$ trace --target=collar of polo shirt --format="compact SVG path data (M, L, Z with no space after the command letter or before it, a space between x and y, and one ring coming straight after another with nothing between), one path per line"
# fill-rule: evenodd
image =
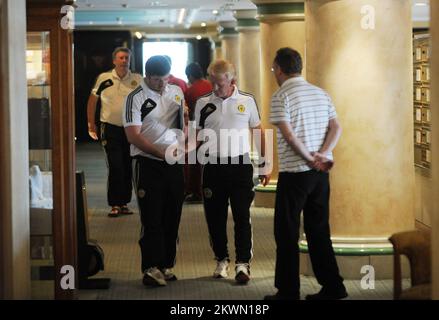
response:
M145 82L146 81L142 81L141 84L142 88L144 89L148 96L149 95L154 95L158 97L159 97L165 94L169 91L169 84L167 84L163 90L162 94L149 88Z
M128 79L131 75L131 71L129 70L128 69L127 73L124 78L120 78L117 73L115 69L114 70L113 68L112 73L113 78L123 80L121 81Z
M216 95L214 91L213 92L214 97L221 100L222 101L224 101L230 99L238 99L239 91L236 85L234 85L233 84L234 88L233 92L231 96L226 98L227 99L224 99Z
M284 83L282 83L281 87L285 87L284 86L289 84L290 83L300 82L305 81L303 77L302 76L298 76L296 77L292 77L284 81Z

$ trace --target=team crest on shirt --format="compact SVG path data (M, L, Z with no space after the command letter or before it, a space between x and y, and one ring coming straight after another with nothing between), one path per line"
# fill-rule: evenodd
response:
M238 110L240 113L244 113L245 111L245 109L244 104L243 106L242 104L238 106Z
M179 105L181 101L181 97L178 95L175 96L175 100Z
M133 80L131 83L132 87L137 87L138 84L137 81Z

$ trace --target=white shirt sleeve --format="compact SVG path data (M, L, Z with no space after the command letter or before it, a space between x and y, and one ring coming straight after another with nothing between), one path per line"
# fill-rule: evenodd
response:
M92 89L91 94L95 95L93 96L98 96L97 93L98 89L101 84L105 79L104 75L103 73L99 75L96 80L94 87Z
M248 106L250 107L250 115L249 124L251 128L253 128L259 126L261 122L259 113L256 102L254 98L249 98Z
M124 109L122 114L123 120L123 125L124 127L133 126L140 126L142 125L141 116L141 107L143 102L137 96L133 94L130 94L125 98L124 103Z
M337 117L337 112L336 114L335 106L334 106L332 101L329 95L326 92L326 95L328 99L328 103L329 109L328 108L329 116L329 120L333 119Z
M290 122L290 117L285 104L284 98L276 94L275 93L272 97L271 102L270 121L272 124L276 124L283 121L288 122Z

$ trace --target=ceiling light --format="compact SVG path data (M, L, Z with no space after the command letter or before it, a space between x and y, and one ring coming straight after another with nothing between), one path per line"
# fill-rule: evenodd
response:
M201 35L197 35L196 38L197 40L201 40L202 38L202 36Z
M419 2L415 3L415 6L427 6L427 3L422 2Z
M201 27L206 27L207 24L204 22L202 22L201 25Z
M213 9L212 14L217 15L218 15L219 11L218 10L214 10Z
M182 24L184 20L186 14L186 10L187 9L184 8L180 9L180 10L178 18L178 24Z

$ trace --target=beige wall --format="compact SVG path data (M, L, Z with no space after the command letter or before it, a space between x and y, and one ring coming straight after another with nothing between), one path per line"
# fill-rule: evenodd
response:
M26 42L26 9L24 0L1 0L0 34L1 52L1 98L0 137L1 157L0 174L2 181L0 189L2 209L0 210L1 220L0 231L1 239L1 265L0 283L3 289L0 293L1 297L7 299L25 299L30 298L30 266L29 237L29 198L27 109L26 70L25 48Z
M333 236L354 237L387 237L394 232L414 228L413 107L411 5L411 1L377 0L358 1L354 0L332 1L326 0L306 1L307 57L307 77L309 81L327 90L333 100L344 132L335 151L335 166L331 173L331 226ZM361 24L362 17L361 10L365 4L375 7L376 29L364 29Z
M439 5L438 1L430 1L432 48L431 73L432 97L431 95L432 117L432 127L433 135L432 158L434 159L432 168L433 172L433 184L435 197L434 210L432 216L432 267L433 299L439 300L439 199L437 196L439 192L439 166L437 166L439 157L439 112L437 112L439 109Z

